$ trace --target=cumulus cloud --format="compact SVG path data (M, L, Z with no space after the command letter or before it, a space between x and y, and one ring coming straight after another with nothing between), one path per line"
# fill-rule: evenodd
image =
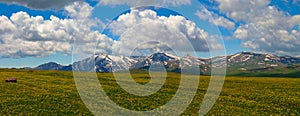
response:
M300 15L296 15L292 16L290 19L289 17L288 24L289 22L291 26L298 26L300 29Z
M94 26L98 26L98 21L93 19L88 19L89 15L81 15L87 12L91 11L91 7L86 3L75 3L65 8L69 11L73 19L61 19L52 15L49 20L45 20L42 16L38 16L34 17L22 11L14 14L10 17L0 16L0 38L3 40L0 44L0 56L3 57L19 58L26 57L42 57L57 53L58 52L68 54L72 53L72 44L75 40L83 45L95 44L95 41L99 40L99 45L101 50L105 53L110 51L108 46L113 42L111 39L101 34L97 31L90 29ZM88 49L82 49L82 53L83 52L93 53L95 51ZM106 44L100 44L102 43L108 43ZM85 19L80 19L85 17Z
M216 0L219 4L219 8L220 12L224 13L229 17L237 21L247 21L252 20L253 17L259 17L261 12L261 11L265 10L265 8L270 2L270 0Z
M99 32L95 27L101 27L102 25L101 21L96 19L91 18L91 13L94 9L89 4L82 2L75 2L68 6L64 7L65 10L70 17L66 19L61 19L55 16L51 16L50 19L45 19L41 16L31 16L25 12L17 12L10 17L4 16L0 16L0 38L2 38L0 42L0 56L3 57L15 58L32 57L44 57L53 54L60 53L69 54L72 52L73 42L76 42L76 52L84 54L91 55L95 52L96 54L110 54L113 52L116 54L130 55L128 53L137 47L141 47L138 49L153 49L153 52L163 51L167 51L171 48L175 48L180 51L191 51L192 47L197 51L208 51L210 47L212 50L221 49L222 47L217 41L215 37L210 35L202 29L196 27L195 23L181 16L172 16L168 17L164 16L158 16L156 12L152 10L142 10L132 9L130 13L124 14L110 24L109 28L115 36L120 36L120 40L114 40ZM96 52L95 49L95 44L97 47ZM212 44L212 46L207 44L207 43Z
M64 7L65 6L77 1L84 1L82 0L0 0L0 2L3 2L11 4L18 4L26 6L31 8L38 9L46 9L53 8L60 9Z
M219 3L219 11L225 14L236 22L243 22L235 31L233 36L242 40L242 45L256 51L262 51L266 52L279 54L284 55L291 55L295 56L300 54L299 50L300 48L300 40L299 23L300 19L298 15L291 16L286 12L278 10L275 6L270 6L270 0L250 0L252 1L246 0L217 0Z
M219 26L232 30L235 29L235 23L226 18L222 16L220 16L217 14L209 11L203 8L202 9L197 11L196 14L199 18L203 20L207 20L211 23L216 25Z
M187 5L191 4L191 0L99 0L100 4L105 5L127 5L135 7L138 6L155 6L153 5L158 6L156 5L161 6L172 6Z
M92 7L86 3L82 2L75 2L71 5L69 5L64 8L68 13L68 15L72 18L80 19L84 19L88 18L92 15L93 7Z
M140 45L143 45L143 49L146 49L144 43L147 42L158 42L160 46L167 46L172 49L178 51L187 52L193 49L197 51L208 51L210 46L211 50L221 49L222 47L216 40L215 38L203 30L197 27L195 23L186 19L185 17L181 16L174 16L172 15L168 17L162 16L158 16L156 12L152 10L145 10L131 9L131 12L122 15L116 20L112 22L109 26L110 31L115 35L120 37L120 41L115 41L113 48L114 52L118 54L128 54L133 50ZM154 45L149 45L148 49L152 49ZM208 45L211 44L212 46Z

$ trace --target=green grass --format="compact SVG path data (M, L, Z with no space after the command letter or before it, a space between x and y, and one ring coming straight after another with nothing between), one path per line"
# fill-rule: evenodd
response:
M71 72L55 71L39 71L0 69L0 115L26 115L30 114L37 115L92 115L81 100L76 88L74 80ZM253 77L249 78L243 77L227 77L221 94L217 102L207 115L300 115L300 78L259 78ZM108 96L117 104L128 109L139 111L151 110L159 107L163 105L174 96L180 81L180 75L175 73L169 73L164 86L155 94L145 97L136 96L128 93L119 87L111 73L99 73L98 77L101 84ZM201 81L197 93L193 101L182 115L196 115L209 83L211 77L201 76ZM150 79L148 74L131 74L136 82L143 84L148 83ZM18 78L18 83L5 83L5 78L15 77Z
M6 70L2 69L0 73L0 110L0 114L24 115L31 114L47 115L52 114L59 114L63 115L74 114L76 115L91 114L88 110L83 104L77 92L72 76L72 72L67 72L45 71L38 71L14 70ZM5 83L5 79L10 77L14 77L18 78L18 83Z

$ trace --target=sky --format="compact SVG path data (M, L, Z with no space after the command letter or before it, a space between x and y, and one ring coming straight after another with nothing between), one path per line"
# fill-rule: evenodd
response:
M231 54L243 51L247 51L300 57L300 0L191 0L86 0L67 0L63 1L59 0L0 0L0 68L25 67L35 67L41 64L54 61L61 64L66 65L78 60L97 54L127 55L147 55L156 52L173 52L180 56L188 54L193 54L205 58L213 56Z

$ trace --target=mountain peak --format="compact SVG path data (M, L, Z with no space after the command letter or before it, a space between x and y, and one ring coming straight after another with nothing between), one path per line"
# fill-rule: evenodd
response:
M236 54L250 55L256 55L260 53L256 53L247 51L243 51Z
M58 70L63 67L63 66L55 62L49 62L44 64L43 64L36 67L35 69L42 70Z
M49 62L47 63L41 64L44 65L61 65L55 62Z
M180 59L181 58L177 56L170 53L162 52L157 52L159 53L155 53L150 56L151 57L165 57L176 60Z

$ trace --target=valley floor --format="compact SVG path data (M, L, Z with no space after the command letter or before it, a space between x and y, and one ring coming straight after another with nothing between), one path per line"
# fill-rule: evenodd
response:
M0 69L0 115L5 115L9 114L16 115L29 115L27 114L40 115L92 115L81 100L76 88L72 72L56 71L38 71L22 70ZM222 90L221 94L213 108L209 111L208 115L300 115L300 78L281 78L235 77L226 77L225 83ZM175 95L180 79L180 74L169 73L164 86L156 94L145 97L141 97L130 94L127 93L118 86L116 81L111 73L97 73L98 77L101 84L108 96L117 104L128 109L139 111L143 111L157 108L163 105ZM201 79L197 93L190 105L182 115L190 115L197 114L201 103L207 89L210 77L202 76L199 78ZM148 74L132 74L133 78L140 84L146 84L150 79ZM5 80L12 77L17 78L19 82L15 83L6 83Z

